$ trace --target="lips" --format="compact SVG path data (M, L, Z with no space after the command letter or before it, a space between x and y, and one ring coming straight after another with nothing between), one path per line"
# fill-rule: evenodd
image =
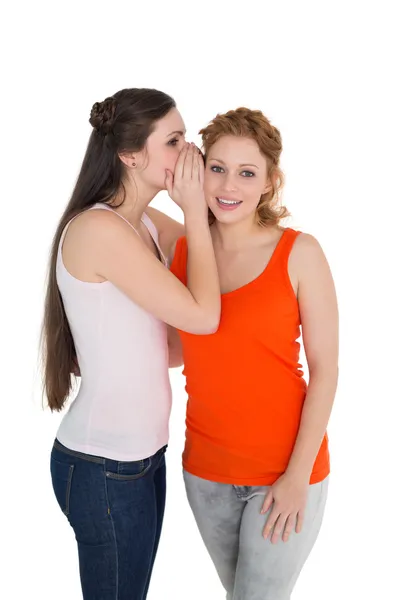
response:
M216 197L216 201L218 206L224 210L233 210L235 209L242 204L242 201L235 199L231 199L220 197Z

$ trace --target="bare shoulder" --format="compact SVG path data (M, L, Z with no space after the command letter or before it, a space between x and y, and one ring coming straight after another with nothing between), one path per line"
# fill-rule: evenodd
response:
M296 238L293 247L290 258L290 261L300 267L310 265L310 260L313 265L314 264L319 261L326 260L323 250L318 240L313 235L301 232Z
M78 215L70 225L67 233L66 240L71 239L75 242L81 239L87 247L95 242L120 236L125 234L131 237L134 232L132 228L122 219L112 211L101 209L95 210L87 210Z
M327 259L320 243L314 236L306 233L300 233L295 240L291 254L290 254L288 267L289 273L297 282L314 280L321 283L331 278L331 271Z
M319 242L313 235L306 233L300 232L296 239L292 250L298 254L308 254L317 252L321 252L322 250L321 246Z

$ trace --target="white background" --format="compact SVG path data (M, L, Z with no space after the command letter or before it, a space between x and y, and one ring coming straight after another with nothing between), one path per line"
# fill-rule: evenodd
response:
M0 596L9 600L31 598L66 600L81 598L74 535L55 502L49 475L49 454L60 417L42 410L37 363L37 352L48 250L55 227L71 192L90 132L88 121L91 105L123 87L156 87L174 96L188 128L188 139L200 142L196 132L217 113L243 105L263 110L282 133L284 145L282 165L288 179L283 199L294 216L290 224L316 236L325 250L336 281L341 317L340 385L330 427L332 466L330 493L322 532L293 594L294 600L398 599L399 522L398 495L399 452L397 443L399 407L399 314L398 269L400 97L396 88L399 78L399 38L394 1L209 2L84 1L80 3L20 2L1 9L1 211L0 215L1 273L1 448L0 541L2 549ZM180 463L184 434L185 395L180 370L172 371L174 397L168 465L169 491L164 529L149 596L149 600L223 599L224 595L199 536L185 498ZM163 192L152 204L181 220L179 211Z

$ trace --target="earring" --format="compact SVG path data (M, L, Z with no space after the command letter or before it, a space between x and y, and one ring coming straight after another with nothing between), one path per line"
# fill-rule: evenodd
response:
M132 164L132 167L136 167L136 163L134 161Z

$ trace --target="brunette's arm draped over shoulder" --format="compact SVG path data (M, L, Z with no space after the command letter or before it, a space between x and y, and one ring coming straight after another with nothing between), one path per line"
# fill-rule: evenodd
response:
M204 199L203 184L203 167L201 158L195 148L181 153L176 166L174 178L167 181L169 194L179 205L185 205L185 228L188 245L188 284L187 288L153 255L131 228L115 215L107 211L93 211L86 215L85 244L91 248L96 273L114 284L140 306L161 320L172 326L191 333L206 334L214 332L218 327L220 315L220 296L217 270L210 232L207 219L207 206ZM192 170L184 167L185 162L193 165ZM192 197L191 202L186 205L188 196Z
M193 145L184 144L176 163L174 173L167 171L166 184L169 195L184 212L185 230L188 243L188 287L184 286L156 257L132 228L112 211L100 210L85 210L96 204L97 198L89 202L81 189L85 173L82 169L74 194L61 220L53 241L42 338L45 370L44 383L49 406L54 410L60 410L71 390L71 374L77 369L74 363L76 356L74 343L56 281L57 254L62 232L70 220L76 216L72 233L67 231L66 243L72 238L75 256L84 257L85 268L97 278L89 281L108 281L112 283L138 305L168 325L191 333L206 334L214 332L219 324L221 303L217 269L207 217L207 205L203 196L204 166L202 158ZM88 162L93 153L96 159L96 148L91 148L90 141L83 165ZM101 198L101 202L112 201L118 190L114 190L110 197ZM173 237L165 236L167 243L173 243ZM105 151L102 145L98 163L101 164L101 152ZM94 132L92 139L99 142Z

